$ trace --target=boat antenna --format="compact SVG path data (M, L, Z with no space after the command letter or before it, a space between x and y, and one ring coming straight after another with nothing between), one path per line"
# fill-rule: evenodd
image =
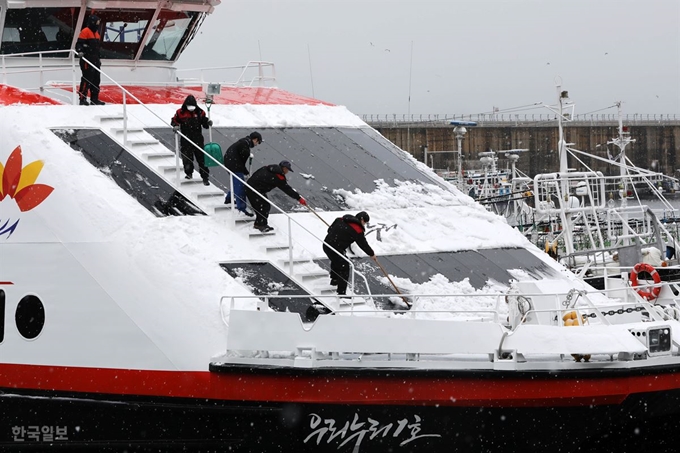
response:
M311 84L312 93L312 97L315 98L314 90L313 75L312 71L311 54L309 43L307 46L308 50L308 54L309 68Z
M407 116L408 120L407 125L407 151L410 152L410 123L411 117L410 119L411 113L411 90L412 72L413 50L413 41L411 41L410 63L409 74L408 102L408 109L407 107L408 112ZM424 163L427 164L427 162Z

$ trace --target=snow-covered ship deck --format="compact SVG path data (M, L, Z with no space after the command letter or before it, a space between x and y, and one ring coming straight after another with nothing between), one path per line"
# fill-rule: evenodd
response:
M254 150L253 168L287 159L294 165L288 182L309 200L313 213L273 191L272 234L260 234L222 200L232 178L218 160L212 168L208 186L183 178L169 121L187 94L199 94L204 107L206 84L179 78L173 64L216 2L183 1L178 3L99 2L97 12L106 24L133 24L140 34L134 42L112 35L103 42L103 106L74 106L75 34L92 10L63 0L49 6L30 0L3 10L3 85L0 90L0 370L1 447L24 451L54 448L137 450L338 451L477 451L494 449L494 433L504 428L523 435L503 440L509 450L560 446L564 450L601 449L597 439L606 436L633 445L632 426L643 429L647 441L664 426L666 414L677 415L680 381L674 288L665 285L653 306L622 285L609 297L597 293L507 225L375 132L347 109L274 88L224 84L209 105L214 127L205 134L223 148L256 129L265 141ZM362 255L352 256L353 298L339 300L328 285L328 263L321 248L328 222L343 214L370 211L369 240L389 277ZM22 17L36 19L47 39L34 42L17 28ZM592 416L605 421L587 436L578 435ZM567 447L552 434L557 426L573 440ZM175 43L174 47L155 47L156 42ZM390 280L405 294L398 297ZM57 39L60 30L72 39Z

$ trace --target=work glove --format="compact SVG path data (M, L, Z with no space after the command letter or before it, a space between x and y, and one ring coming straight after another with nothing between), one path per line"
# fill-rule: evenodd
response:
M301 205L306 206L307 204L306 200L302 197L300 197L299 202Z
M79 52L78 51L77 56L80 58L84 57L84 52Z
M173 131L176 133L180 131L180 126L178 125L174 125L173 127Z
M207 123L210 128L213 124L213 121L212 120L208 120L208 123Z

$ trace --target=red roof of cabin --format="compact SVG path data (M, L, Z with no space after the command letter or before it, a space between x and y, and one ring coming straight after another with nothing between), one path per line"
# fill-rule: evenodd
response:
M0 105L26 104L41 105L47 104L58 105L63 103L42 95L30 92L14 87L6 85L0 85Z
M264 105L334 105L329 103L321 101L308 97L294 94L280 89L267 87L222 87L220 95L214 95L214 103L224 105L240 105L245 104ZM137 86L124 86L128 91L145 104L182 104L187 95L192 94L198 99L205 98L201 87L159 87ZM51 98L5 85L0 85L0 105L25 104L63 104ZM117 87L103 86L99 98L109 104L122 104L122 93ZM132 104L137 103L127 95L127 102ZM66 91L70 91L70 87L59 87Z

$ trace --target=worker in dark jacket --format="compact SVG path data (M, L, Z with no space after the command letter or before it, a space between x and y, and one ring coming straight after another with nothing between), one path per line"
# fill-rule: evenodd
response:
M249 171L246 165L251 155L251 149L262 143L262 135L258 132L252 132L249 136L242 138L230 146L225 153L224 158L224 164L227 169L234 173L237 178L233 178L233 187L235 195L235 199L236 209L250 217L254 215L246 210L245 187L243 183L246 175L249 175ZM225 200L225 204L231 203L231 193L227 192Z
M192 179L194 168L194 157L198 163L199 169L199 173L205 186L210 185L209 180L209 170L205 163L205 159L203 150L204 146L204 140L201 127L207 129L212 125L212 121L208 119L204 111L197 105L197 101L193 95L188 95L181 108L177 110L171 121L171 124L175 132L179 131L185 136L181 138L181 152L184 171L186 179ZM191 142L195 143L198 147L194 146Z
M289 171L293 171L290 161L283 160L278 164L265 166L258 169L247 181L249 187L246 187L246 195L256 216L254 227L263 232L267 232L274 229L268 225L268 218L271 207L266 194L275 188L279 188L290 197L299 201L301 205L306 205L306 200L302 197L288 184L285 176ZM258 195L255 191L259 192L262 196Z
M363 211L353 216L349 214L335 220L328 229L328 233L324 241L323 250L328 257L331 263L331 285L337 286L337 294L341 295L345 295L350 275L349 274L350 269L348 260L345 254L346 249L354 242L370 257L377 262L377 257L364 236L365 226L370 220L369 215Z
M101 40L99 32L101 21L96 15L91 15L87 20L87 26L83 28L78 37L75 48L81 58L80 61L80 66L82 74L79 90L80 105L104 105L105 103L99 100L100 86L100 82L101 76L98 70L101 66L100 55L100 46ZM90 94L90 101L87 100L88 90Z

